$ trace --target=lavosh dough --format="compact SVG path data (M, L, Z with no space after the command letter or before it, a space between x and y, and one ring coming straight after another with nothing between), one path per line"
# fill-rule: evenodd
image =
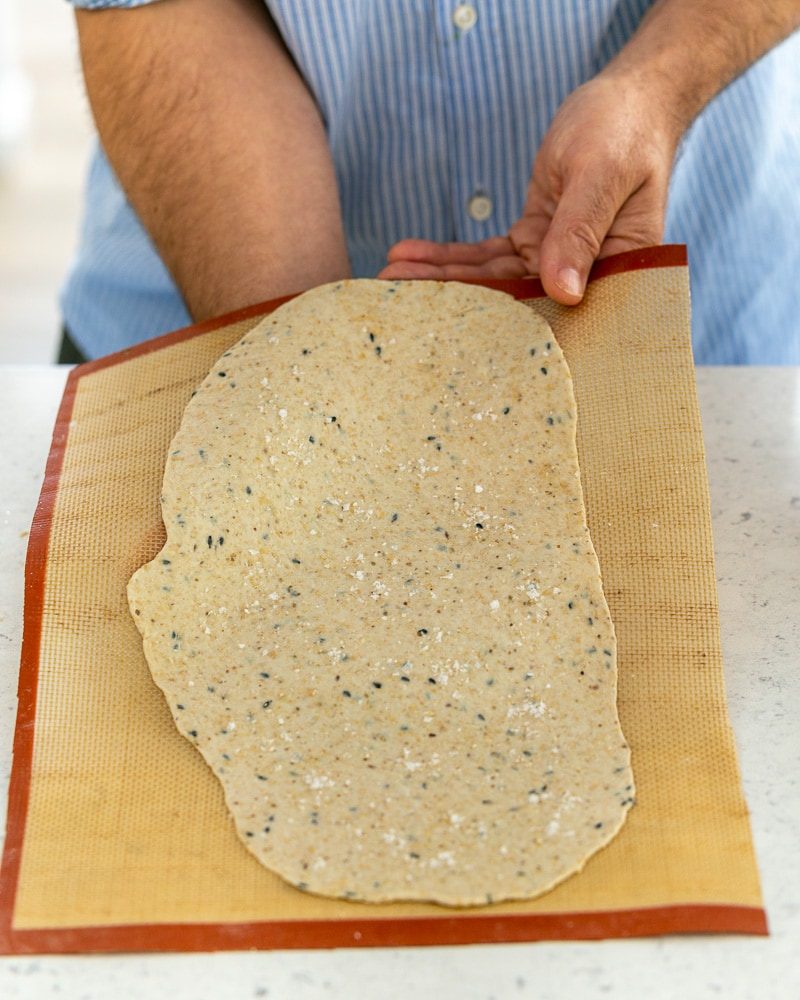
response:
M129 583L129 600L155 682L163 690L178 729L197 748L221 783L240 839L260 862L303 891L355 900L427 900L457 906L534 897L577 871L618 832L634 799L629 754L617 717L615 636L585 518L575 441L576 407L568 366L548 324L528 307L497 291L458 283L353 280L317 287L277 309L220 358L188 405L167 459L162 502L167 544Z

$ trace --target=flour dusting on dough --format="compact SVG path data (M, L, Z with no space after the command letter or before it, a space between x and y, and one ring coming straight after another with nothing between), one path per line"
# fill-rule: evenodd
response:
M527 307L498 292L456 283L363 281L324 285L281 306L221 357L189 404L168 456L161 503L168 539L160 554L131 578L129 599L154 679L164 692L179 731L199 750L222 785L240 837L257 859L300 889L335 897L372 901L409 899L463 905L537 896L576 871L618 832L634 799L629 753L616 716L616 643L585 518L575 446L576 411L569 370L548 324Z

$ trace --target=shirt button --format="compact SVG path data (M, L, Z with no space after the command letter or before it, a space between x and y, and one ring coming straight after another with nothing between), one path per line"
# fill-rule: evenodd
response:
M479 222L483 222L489 219L493 211L493 204L490 198L484 194L475 194L469 201L467 205L467 210L472 219Z
M470 4L466 3L462 3L455 7L453 14L453 21L457 28L464 32L469 31L475 24L477 20L477 10Z

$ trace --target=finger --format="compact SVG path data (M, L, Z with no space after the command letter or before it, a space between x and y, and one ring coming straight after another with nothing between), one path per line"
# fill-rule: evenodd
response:
M537 160L522 215L512 226L509 232L509 237L515 252L525 260L529 274L539 274L541 244L550 225L558 203L550 192L550 187L542 182L538 175L538 158Z
M448 280L478 280L488 278L494 278L507 279L524 277L528 272L525 262L518 255L512 253L486 260L483 264L447 264L442 266Z
M513 224L509 232L510 240L514 248L515 253L523 259L526 265L526 269L529 274L538 274L540 265L540 247L551 221L549 216L526 214Z
M618 214L598 254L598 260L621 252L660 244L663 238L666 203L666 186L663 190L654 185L646 184L629 198Z
M604 242L598 254L597 260L601 260L614 255L627 251L649 247L660 244L660 239L654 238L639 238L623 236L609 236Z
M603 182L603 177L584 175L573 178L564 191L541 243L539 255L539 272L545 290L550 297L563 305L574 305L581 301L591 265L597 257L626 196Z
M422 262L399 260L389 264L377 274L378 279L393 280L425 279L436 280L444 280L444 269L439 265L434 265Z
M466 281L490 278L518 278L526 275L527 269L524 261L516 255L510 254L503 257L497 257L480 264L451 264L435 265L424 262L408 261L397 261L388 265L377 276L382 279L399 280L417 279L430 280L459 280Z
M391 263L398 261L416 261L439 265L452 264L478 265L497 257L512 255L515 251L508 237L498 236L476 243L453 242L443 243L428 240L412 239L403 240L393 246L387 254L387 260Z

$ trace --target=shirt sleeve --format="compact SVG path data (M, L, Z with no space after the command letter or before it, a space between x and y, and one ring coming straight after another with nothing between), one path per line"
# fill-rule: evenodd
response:
M155 2L159 0L67 0L74 8L89 9L120 8L131 8L141 6Z

